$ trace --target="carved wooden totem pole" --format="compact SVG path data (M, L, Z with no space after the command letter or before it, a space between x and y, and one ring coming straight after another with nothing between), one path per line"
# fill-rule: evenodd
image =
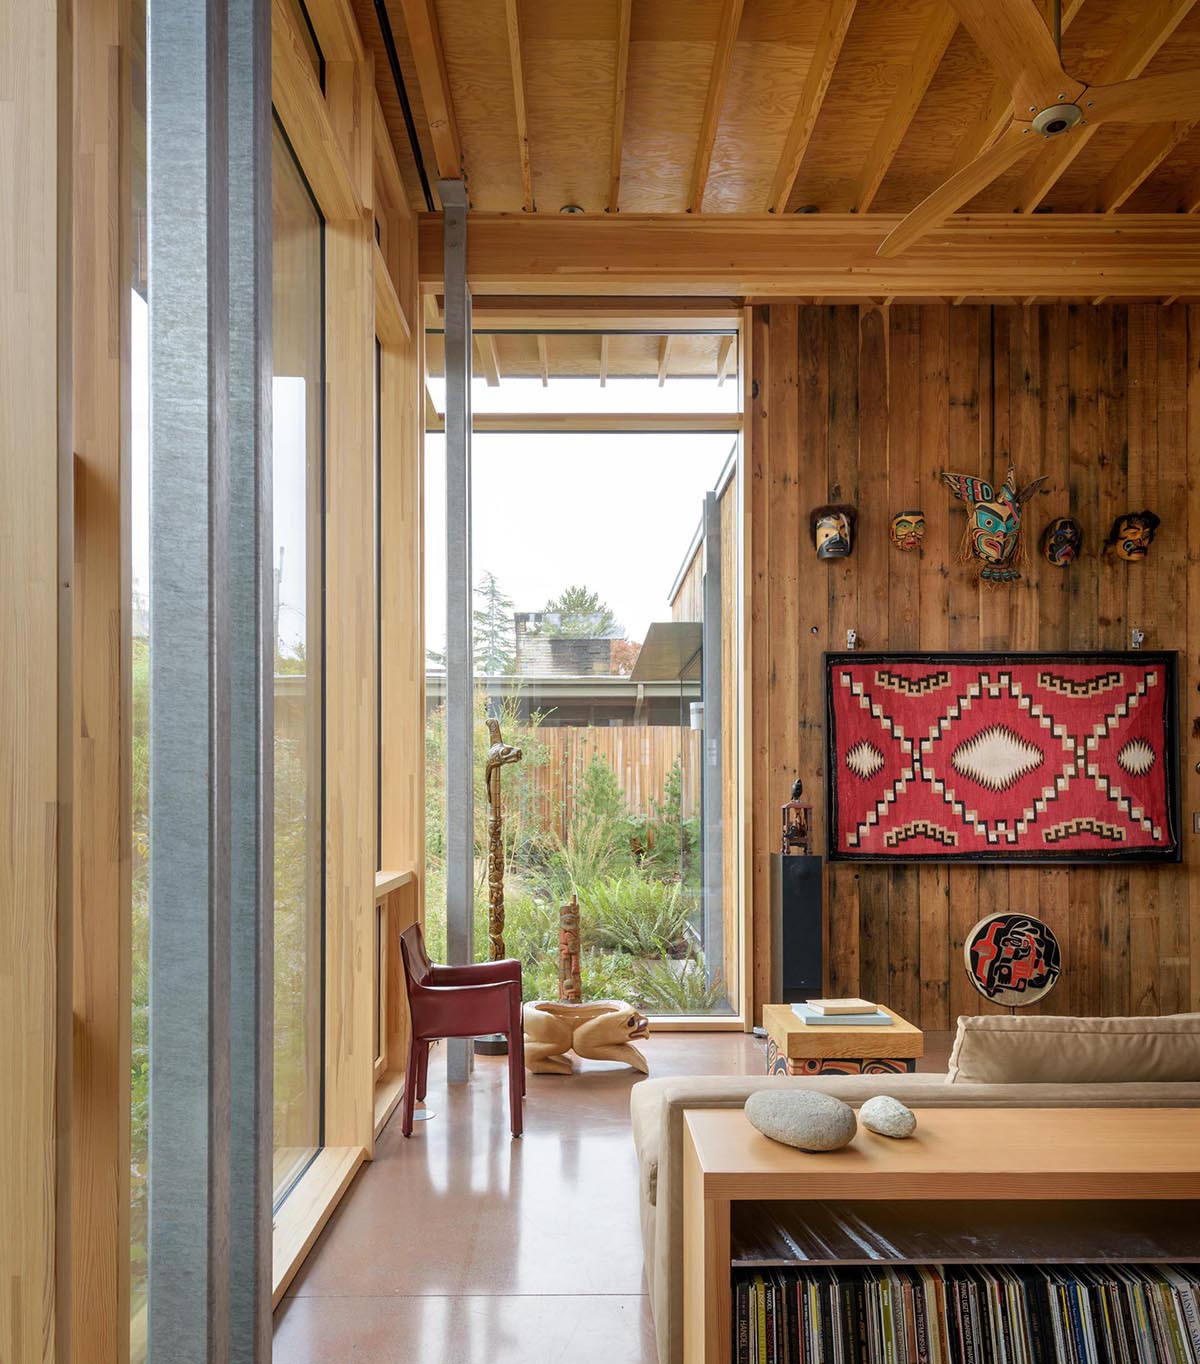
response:
M560 908L559 965L559 1001L574 1003L582 1002L579 921L579 907L577 897L572 896L571 900Z
M504 765L519 762L523 756L522 750L503 742L498 719L488 719L487 723L491 740L485 766L485 782L488 805L489 960L496 961L505 958L504 931L505 923L503 821L501 801L501 770Z

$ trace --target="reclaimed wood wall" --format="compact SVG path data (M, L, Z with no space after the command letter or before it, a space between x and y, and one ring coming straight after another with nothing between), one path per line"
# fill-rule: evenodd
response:
M824 307L786 304L754 309L751 340L754 399L749 410L751 527L751 669L754 941L768 943L768 856L777 839L778 807L799 772L816 807L816 850L825 851L822 651L844 648L850 627L864 649L993 650L1127 648L1133 626L1145 631L1146 646L1180 651L1184 864L1164 867L1065 868L838 865L826 869L827 989L886 1002L926 1028L950 1028L958 1015L990 1009L968 983L962 964L963 937L982 913L1010 908L1035 912L1050 922L1063 947L1064 975L1043 1012L1110 1015L1163 1013L1200 1007L1200 838L1190 832L1200 805L1200 552L1200 307L1150 305L990 307L932 305ZM1010 590L982 591L956 557L964 515L939 477L945 468L1001 478L1011 458L1023 483L1045 473L1048 482L1026 510L1031 558L1025 580ZM849 560L818 562L810 544L808 512L827 500L858 507L857 544ZM1163 518L1148 562L1132 566L1099 554L1115 513L1144 506ZM1049 517L1071 513L1086 535L1083 559L1067 570L1052 569L1037 554L1036 539ZM928 527L922 555L899 553L887 539L890 516L910 506L924 508ZM755 1005L769 999L769 954L760 948L755 959Z

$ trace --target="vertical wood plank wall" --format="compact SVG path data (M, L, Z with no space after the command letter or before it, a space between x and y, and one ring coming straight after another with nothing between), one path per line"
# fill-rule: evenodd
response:
M1183 865L1142 868L884 867L843 862L826 870L827 986L833 992L882 1000L927 1028L949 1028L957 1015L991 1009L968 984L962 964L963 937L982 913L1013 907L1037 913L1050 922L1064 949L1064 976L1042 1011L1081 1014L1166 1013L1200 1006L1200 839L1191 833L1191 811L1200 809L1200 737L1193 737L1200 659L1200 307L1150 305L1006 307L897 306L827 307L783 304L754 309L752 440L751 677L753 804L753 911L757 943L768 943L768 863L779 805L798 772L814 802L817 850L825 849L822 653L845 647L849 627L865 649L1126 649L1132 626L1146 631L1146 646L1180 651ZM956 557L964 515L939 477L944 469L1001 477L1012 459L1022 483L1049 476L1025 514L1030 563L1023 581L1008 591L982 591ZM846 502L858 508L857 542L850 560L820 562L811 548L808 512L823 502ZM1099 553L1115 514L1146 506L1163 519L1147 563L1133 566ZM1069 512L1082 522L1085 540L1083 559L1065 571L1049 567L1036 550L1046 520ZM923 555L900 553L887 538L893 513L923 507L927 523ZM769 999L769 954L758 951L753 971L756 1008Z

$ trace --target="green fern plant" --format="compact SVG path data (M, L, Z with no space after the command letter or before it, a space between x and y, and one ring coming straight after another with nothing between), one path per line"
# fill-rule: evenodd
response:
M669 961L639 962L633 981L633 999L644 1012L657 1015L702 1015L730 1009L723 984L719 979L710 985L706 982L704 961L700 955L694 954L681 965Z

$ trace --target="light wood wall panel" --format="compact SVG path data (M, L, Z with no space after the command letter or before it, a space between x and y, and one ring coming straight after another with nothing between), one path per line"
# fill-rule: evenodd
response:
M0 475L9 494L0 507L0 765L4 786L0 836L0 1071L5 1087L0 1143L0 1358L45 1364L68 1358L68 1196L70 1024L70 746L59 703L70 700L61 678L70 661L70 565L60 563L60 529L69 548L72 470L69 455L70 300L62 292L69 275L70 111L69 14L51 5L5 5L0 50L0 360Z
M76 1358L116 1363L129 1357L130 1042L129 781L124 706L130 683L123 617L128 606L124 514L128 309L129 128L130 124L129 7L125 0L93 0L74 8L73 352L75 484L75 632L74 757L75 764L73 1060L72 1115L72 1346Z
M798 772L814 802L817 850L825 850L822 653L844 648L849 627L865 649L1042 650L1128 647L1131 627L1145 630L1147 646L1180 651L1184 864L1177 866L1095 868L835 865L826 871L827 987L835 994L861 994L885 1002L929 1029L950 1027L956 1015L990 1009L967 983L961 956L964 937L983 912L1012 907L1045 916L1064 946L1063 980L1041 1011L1087 1014L1168 1013L1200 1004L1200 855L1189 812L1200 807L1200 703L1200 577L1195 546L1200 530L1200 308L1149 305L1009 307L891 306L831 307L776 304L755 310L750 429L753 850L756 1006L769 1000L768 867L779 803ZM1023 581L1007 591L981 590L956 556L964 517L939 475L949 469L1001 479L1011 458L1022 482L1049 476L1025 515L1030 562ZM827 500L858 507L857 542L851 559L820 563L811 548L808 512ZM1115 514L1144 505L1163 518L1148 562L1134 567L1099 554ZM1085 555L1067 571L1050 568L1036 550L1046 520L1070 512L1084 526ZM915 505L926 512L924 554L900 554L887 539L890 516Z

